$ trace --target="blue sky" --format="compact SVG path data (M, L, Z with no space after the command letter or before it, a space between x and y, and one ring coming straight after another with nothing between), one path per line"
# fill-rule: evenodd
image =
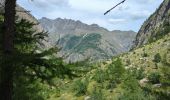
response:
M137 32L142 24L159 6L163 0L126 0L126 2L115 9L111 11L111 12L104 16L103 13L118 3L123 0L17 0L18 4L28 10L38 19L45 17L52 19L59 18L57 17L83 21L81 22L85 23L90 24L97 24L110 30L133 30Z

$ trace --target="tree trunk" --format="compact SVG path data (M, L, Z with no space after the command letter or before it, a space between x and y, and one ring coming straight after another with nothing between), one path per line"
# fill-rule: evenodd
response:
M13 84L13 71L14 65L11 61L14 55L14 41L13 43L14 39L15 27L15 14L16 0L6 0L5 3L5 10L4 21L4 25L3 42L3 60L0 67L1 67L0 82L0 100L12 100Z

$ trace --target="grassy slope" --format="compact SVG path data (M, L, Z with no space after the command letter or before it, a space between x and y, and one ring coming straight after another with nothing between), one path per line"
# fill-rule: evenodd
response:
M161 56L161 58L164 58L165 55L170 55L170 34L167 35L161 39L160 39L157 41L147 45L145 45L142 47L130 52L129 53L120 55L120 59L121 58L123 62L126 67L135 67L139 68L140 67L145 69L146 73L148 73L155 70L159 70L156 67L156 63L152 60L154 60L154 57L158 52ZM159 69L159 66L163 66L162 63L158 63L157 66ZM170 58L167 57L167 60L170 61Z
M74 80L67 80L61 81L59 88L60 92L60 95L56 94L53 95L50 100L83 100L93 94L94 90L99 88L101 89L102 93L101 95L105 95L103 96L106 97L107 100L116 100L116 99L119 93L123 91L121 87L121 84L116 87L113 91L109 89L106 89L107 84L108 86L109 81L107 81L107 80L101 83L100 83L93 79L94 76L98 73L100 74L98 75L103 75L103 71L104 71L109 68L107 68L116 58L111 59L113 60L108 61L98 64L94 65L94 69L82 75L81 77L73 79ZM126 68L143 68L145 73L145 77L147 77L147 74L152 73L150 72L160 71L160 69L163 65L161 62L156 64L153 60L155 55L158 53L160 54L163 60L166 54L166 59L169 64L170 62L170 34L169 34L167 35L161 39L155 42L144 46L128 53L120 55L119 57L121 58ZM86 88L85 94L77 95L75 94L78 92L77 88L75 88L78 84L75 84L78 82L80 86L80 87L85 88ZM82 83L84 84L80 84L80 80ZM100 91L99 93L98 91L98 95L100 95ZM102 87L104 87L105 88L100 88ZM85 85L84 87L82 86Z

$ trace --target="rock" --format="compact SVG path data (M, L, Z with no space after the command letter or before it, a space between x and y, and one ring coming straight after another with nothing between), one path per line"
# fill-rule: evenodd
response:
M150 81L146 78L145 78L141 80L140 79L139 84L142 86L146 86L144 85Z
M89 96L87 96L83 99L86 100L90 100L91 97Z
M132 48L140 47L141 46L149 42L147 41L151 39L151 38L154 39L154 35L155 37L158 33L159 34L161 33L157 31L160 31L164 29L164 26L162 26L166 23L170 23L170 0L164 0L162 4L160 6L155 12L155 13L151 15L152 16L148 18L144 23L140 29L135 40ZM159 29L161 30L158 30Z
M163 85L161 84L155 84L154 83L153 88L159 88Z

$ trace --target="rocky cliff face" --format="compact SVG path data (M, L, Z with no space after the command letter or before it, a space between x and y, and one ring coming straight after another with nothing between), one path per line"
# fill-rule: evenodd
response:
M170 24L170 0L164 0L162 4L160 6L155 12L155 13L150 16L144 23L139 31L135 40L134 43L133 47L138 47L149 42L153 42L151 41L158 39L163 35L169 32L167 31L170 31L170 26L169 28Z
M67 62L74 62L86 59L95 60L100 60L110 58L113 56L129 50L136 35L136 33L132 31L118 31L120 30L114 31L109 31L106 29L101 27L96 24L88 25L83 23L79 21L75 21L70 19L63 19L59 18L52 20L53 19L43 18L39 20L39 21L44 29L49 32L50 41L51 45L55 45L57 44L62 48L60 52L60 56L64 56Z

